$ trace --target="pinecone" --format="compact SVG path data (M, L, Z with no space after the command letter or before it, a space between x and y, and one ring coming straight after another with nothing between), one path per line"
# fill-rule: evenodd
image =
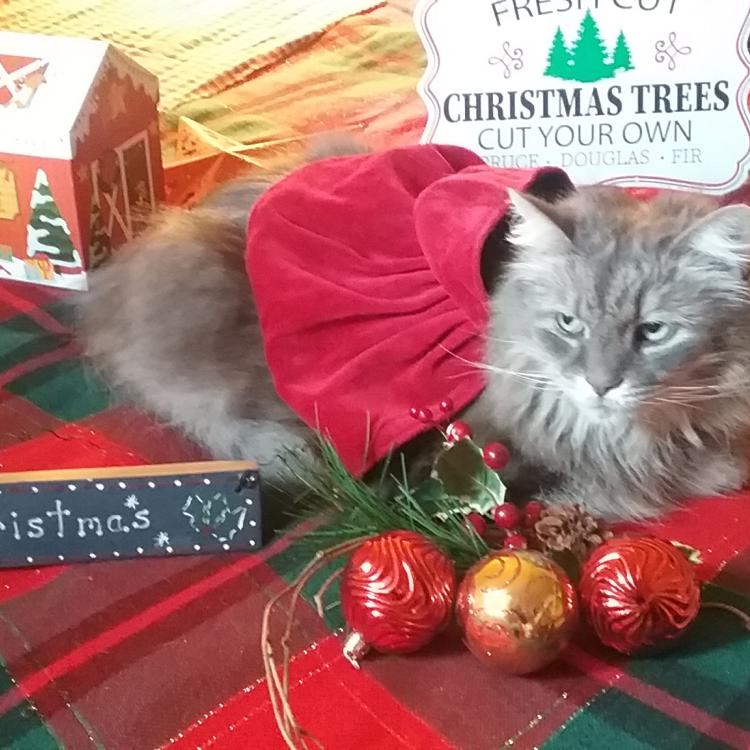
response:
M550 506L543 509L540 517L534 526L535 536L545 552L562 552L569 551L581 562L592 549L611 537L612 533L605 526L577 505L565 505L563 506Z

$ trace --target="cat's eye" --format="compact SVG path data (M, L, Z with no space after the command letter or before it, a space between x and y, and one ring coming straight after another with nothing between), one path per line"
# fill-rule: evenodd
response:
M583 322L574 316L563 313L558 313L556 317L556 323L559 329L569 336L577 336L584 332L585 327Z
M639 325L636 330L637 337L640 341L648 343L659 343L667 339L670 334L670 327L665 323L661 321L648 321Z

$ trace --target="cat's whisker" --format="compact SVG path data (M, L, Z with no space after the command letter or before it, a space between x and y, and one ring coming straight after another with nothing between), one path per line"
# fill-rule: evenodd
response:
M559 393L564 393L563 389L556 386L545 384L536 384L532 382L528 382L527 384L530 389L540 392Z
M484 371L511 376L523 381L528 384L533 385L549 385L553 382L547 379L539 378L523 373L503 370L490 366L474 365L474 370L465 372L457 376L463 376L471 374L476 370Z
M666 398L656 397L649 402L643 401L640 403L650 403L650 405L658 405L665 404L682 407L693 408L697 408L695 405L688 402L680 401Z
M447 376L448 379L453 379L470 376L475 374L477 370L483 371L487 371L488 368L482 367L474 367L473 369ZM549 385L550 381L538 380L520 375L515 375L520 379L525 381L526 383L538 385Z
M697 395L686 398L680 398L674 399L674 403L679 403L686 406L694 405L699 402L713 401L719 399L726 399L731 397L736 394L724 393L718 393L716 394L711 394Z
M694 395L734 395L745 392L750 388L750 383L738 383L731 385L724 385L685 387L664 389L667 393L678 395L682 394L691 396Z
M726 388L716 392L711 393L704 390L699 390L695 392L691 392L687 391L682 393L678 392L666 391L661 392L662 397L668 398L676 403L686 404L724 399L733 398L747 391L747 386L739 389L730 389Z
M719 387L714 385L698 385L696 386L672 386L661 389L664 392L677 394L684 393L707 392L711 390L718 390Z
M665 390L672 391L684 391L705 390L709 389L718 390L733 389L739 387L745 387L750 386L750 381L746 380L737 381L723 384L714 382L708 383L700 383L693 385L665 385L661 387Z
M498 369L478 364L472 365L472 369L447 377L451 378L464 377L474 374L477 370L481 371L498 372ZM532 377L521 373L507 373L503 372L502 374L512 374L519 378L533 383L544 384L550 383L551 381Z
M546 392L563 393L563 389L546 382L536 382L532 380L526 380L525 383L530 389L539 392ZM447 379L453 380L475 374L473 370L472 371L466 370L468 371L447 376Z
M505 339L492 336L488 334L481 334L480 337L487 341L491 341L508 345L512 346L515 345L519 345L521 342L517 340Z
M541 384L552 382L552 378L541 373L525 372L501 368L485 363L472 361L460 356L441 345L444 351L456 359L472 367L477 370L485 371L503 375L507 375L532 382L536 382Z

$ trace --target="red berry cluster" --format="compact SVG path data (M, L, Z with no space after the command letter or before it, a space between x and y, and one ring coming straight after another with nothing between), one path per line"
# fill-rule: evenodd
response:
M506 502L496 506L493 515L494 525L502 534L502 546L507 549L526 549L529 545L528 535L532 534L535 523L539 520L543 507L542 503L535 501L529 501L522 510L513 503ZM484 516L478 513L472 513L467 516L468 521L473 526L478 535L484 537L488 535L488 523Z
M536 501L530 501L522 511L513 503L503 503L497 506L494 512L494 522L496 527L504 532L504 547L510 549L525 549L528 545L524 530L531 530L540 517L543 505ZM507 447L499 442L491 442L484 446L482 452L484 462L491 469L498 472L502 471L510 461L511 456ZM472 438L472 430L466 422L458 420L450 423L442 432L447 443L455 444L463 440ZM417 406L410 408L410 415L415 419L425 424L437 424L431 409ZM482 514L474 512L467 515L467 520L473 527L478 535L484 537L487 532L487 521ZM438 406L440 410L445 416L453 411L453 402L449 399L443 399Z
M515 505L511 503L504 503L497 506L494 512L494 521L496 526L506 532L504 547L510 549L524 549L529 545L525 532L533 529L534 525L539 519L543 506L539 501L531 501L524 507L523 512Z
M490 468L496 471L500 471L506 467L509 462L511 457L508 449L504 444L497 442L492 442L485 445L483 449L483 458L486 465ZM450 443L455 443L467 438L472 438L472 431L468 424L462 421L454 421L448 425L445 431L445 438Z
M499 442L492 442L485 445L482 451L485 464L491 469L498 472L503 470L507 466L510 461L511 456L507 447L503 444ZM472 438L472 431L467 423L460 421L454 421L448 425L445 431L445 437L448 442L454 444L466 438Z
M511 457L508 448L500 442L492 442L485 445L483 449L483 455L484 461L488 467L496 471L500 471L506 467ZM457 443L464 439L472 439L472 431L469 425L462 421L458 420L448 424L444 431L444 436L447 442L453 444ZM425 407L411 407L410 414L414 419L426 424L436 424L432 411ZM446 414L453 410L453 404L449 399L445 399L440 402L439 407L441 411Z

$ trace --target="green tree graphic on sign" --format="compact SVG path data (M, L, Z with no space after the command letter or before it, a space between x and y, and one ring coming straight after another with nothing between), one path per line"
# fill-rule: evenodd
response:
M625 39L623 32L621 31L618 37L613 55L613 71L621 70L625 71L633 69L630 50Z
M558 25L548 57L548 64L546 69L544 75L562 79L567 79L571 78L571 56L566 44L561 28Z
M612 69L607 60L606 50L597 25L590 12L588 10L580 26L577 38L571 51L574 79L583 82L592 82L612 77Z
M626 71L634 69L628 44L623 32L619 33L614 52L610 55L602 39L599 28L590 11L587 11L579 26L577 37L570 49L559 26L553 38L548 55L547 67L543 75L566 80L573 80L581 82L593 82L614 77L618 71Z

